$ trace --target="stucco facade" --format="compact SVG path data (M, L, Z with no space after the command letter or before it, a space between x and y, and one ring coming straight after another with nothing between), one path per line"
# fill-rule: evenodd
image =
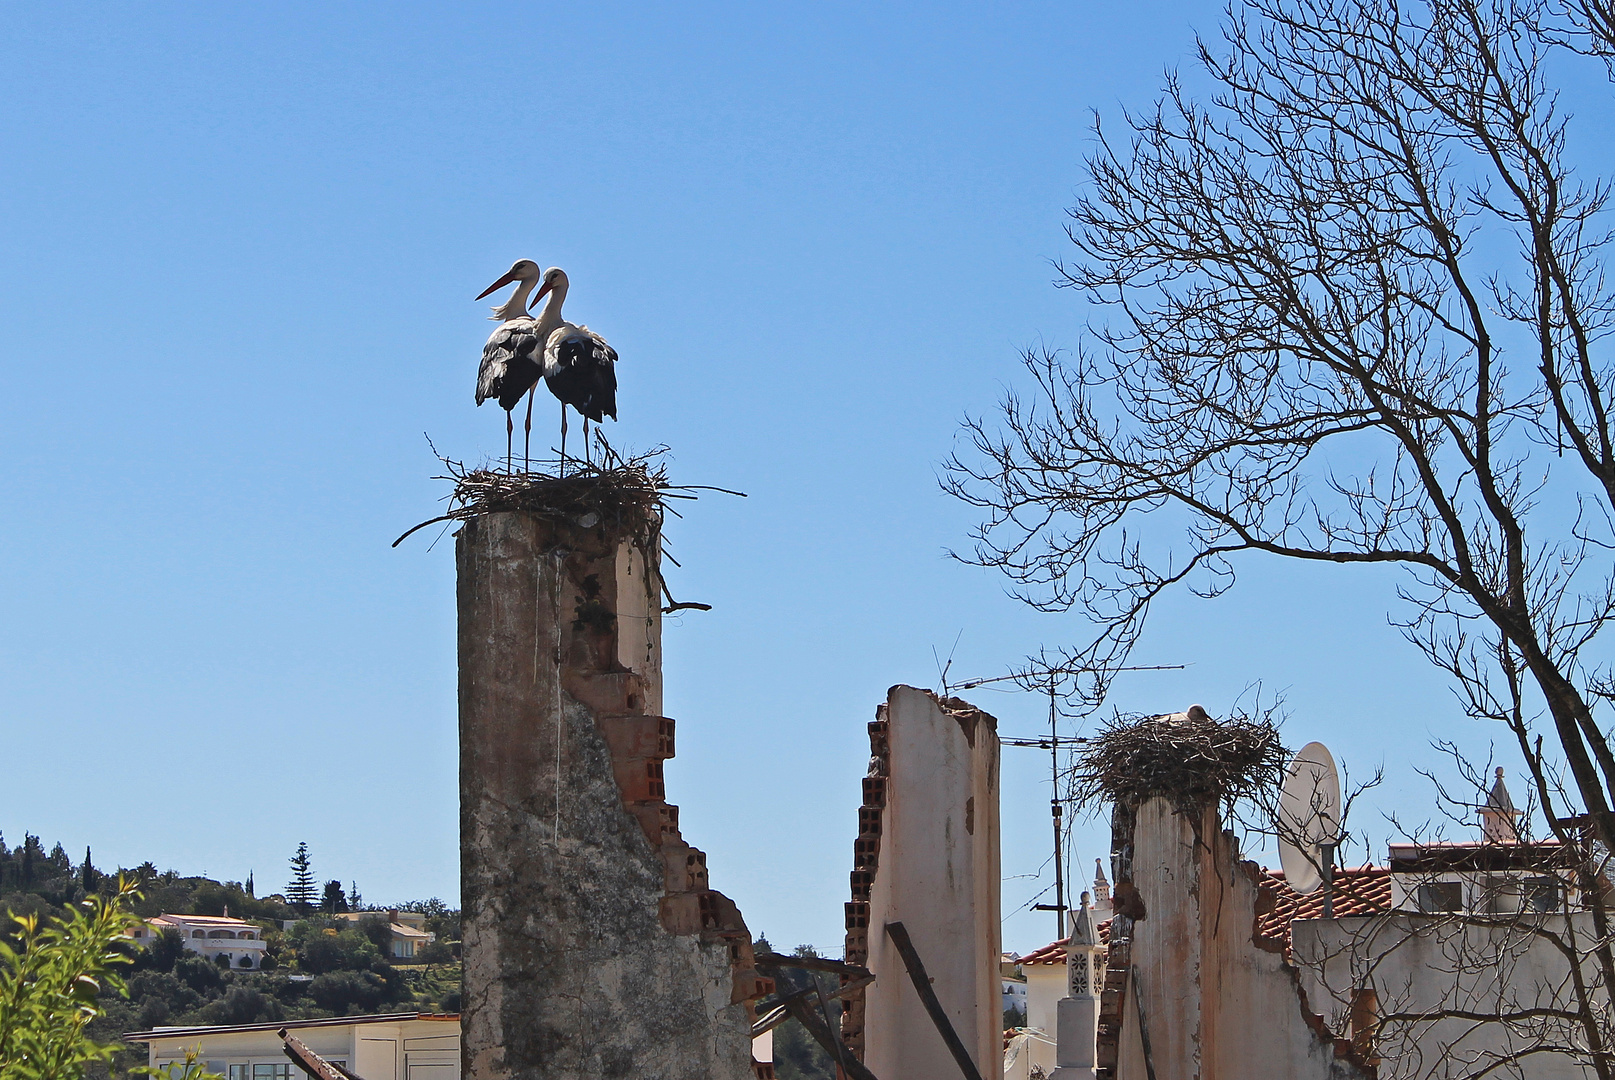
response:
M994 718L965 703L906 686L892 687L882 713L889 750L878 864L868 896L867 964L877 980L866 992L863 1018L864 1062L879 1080L927 1080L960 1072L913 986L899 952L884 927L898 921L905 926L954 1029L985 1078L1000 1074L1002 1050L1000 948L999 745Z

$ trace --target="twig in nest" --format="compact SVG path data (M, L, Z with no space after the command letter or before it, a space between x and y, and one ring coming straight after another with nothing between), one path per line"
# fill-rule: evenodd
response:
M711 605L697 602L677 602L673 597L664 578L661 584L663 594L667 600L668 606L662 608L662 614L669 614L684 610L690 610L711 611Z

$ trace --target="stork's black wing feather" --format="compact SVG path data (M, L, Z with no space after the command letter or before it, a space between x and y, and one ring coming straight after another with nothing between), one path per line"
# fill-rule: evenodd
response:
M540 378L542 344L531 326L511 326L507 324L496 330L485 346L479 373L476 400L478 405L491 398L497 398L501 407L508 411L513 409Z
M617 385L614 367L617 357L616 352L602 340L588 333L570 335L554 349L557 362L556 370L546 378L548 389L561 401L574 407L581 415L598 423L605 415L617 419L616 393Z

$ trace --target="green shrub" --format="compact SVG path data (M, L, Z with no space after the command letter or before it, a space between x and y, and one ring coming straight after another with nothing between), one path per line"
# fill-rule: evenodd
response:
M369 938L357 929L351 927L335 933L318 932L307 935L298 946L298 967L305 972L316 974L346 970L359 970L368 969L381 959L381 955Z
M205 997L223 985L224 974L216 964L193 952L188 952L174 964L173 974L199 994Z
M284 1011L278 1001L255 988L244 986L232 986L223 997L204 1008L202 1012L207 1023L232 1025L279 1021L284 1018Z
M354 1012L374 1012L388 997L388 987L385 981L375 973L367 971L336 971L316 977L310 986L310 995L320 1007L339 1014Z
M117 1045L97 1042L86 1033L87 1026L105 1011L104 996L128 992L117 970L131 964L136 947L130 932L139 922L127 909L138 896L133 883L120 879L114 896L93 896L68 911L63 919L46 921L33 914L13 917L15 944L0 941L0 1080L81 1080L88 1066L109 1061ZM201 1066L191 1060L182 1071L183 1080L223 1080L203 1072Z

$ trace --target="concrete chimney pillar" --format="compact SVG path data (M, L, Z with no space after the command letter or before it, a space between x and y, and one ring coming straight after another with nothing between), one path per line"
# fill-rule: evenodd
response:
M751 968L750 935L731 901L707 887L705 857L678 834L677 808L664 801L663 762L674 755L674 725L662 713L659 539L652 524L635 531L602 523L599 517L500 511L469 519L458 534L462 887L464 947L463 1074L468 1080L558 1080L583 1076L652 1076L668 1080L742 1080L751 1076L749 999L766 987Z
M1088 892L1081 893L1079 909L1072 922L1072 933L1067 946L1068 996L1058 1002L1056 1008L1057 1032L1056 1065L1050 1080L1092 1080L1097 1063L1096 1046L1099 994L1103 980L1103 948L1099 943L1096 923Z
M882 1080L927 1080L960 1075L959 1068L915 988L898 949L884 927L902 922L925 968L932 989L953 1030L983 1078L1002 1075L1002 1000L1000 962L999 742L994 718L964 702L906 686L892 687L871 733L875 761L868 779L852 884L855 900L847 905L847 959L869 966L877 981L850 1003L844 1030L870 1072ZM868 806L872 783L879 795L879 806Z

